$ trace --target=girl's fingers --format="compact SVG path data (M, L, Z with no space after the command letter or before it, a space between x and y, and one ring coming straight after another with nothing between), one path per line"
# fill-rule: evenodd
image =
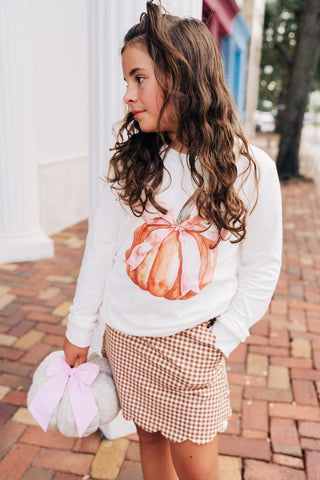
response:
M71 367L73 367L75 363L76 359L73 358L75 357L68 355L66 355L66 363Z
M74 364L74 367L76 367L82 364L87 362L87 351L86 351L78 354Z
M83 347L78 347L70 343L67 338L65 338L64 345L63 347L66 359L67 364L71 367L75 367L80 365L86 362L88 353L89 347L81 348Z

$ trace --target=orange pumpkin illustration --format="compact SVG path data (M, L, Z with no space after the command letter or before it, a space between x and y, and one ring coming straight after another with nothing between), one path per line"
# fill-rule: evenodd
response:
M132 246L126 253L127 273L133 282L142 289L149 291L152 295L172 300L178 299L183 300L193 297L208 284L212 282L217 261L218 249L212 247L218 238L218 233L206 228L200 215L190 216L190 206L184 206L179 215L177 221L175 221L172 208L163 202L161 203L169 212L164 216L160 212L156 218L145 212L143 216L145 223L135 230Z

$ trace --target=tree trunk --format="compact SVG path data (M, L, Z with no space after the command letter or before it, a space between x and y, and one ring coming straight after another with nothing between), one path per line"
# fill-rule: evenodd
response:
M279 95L278 99L277 108L277 114L275 120L275 133L280 134L282 134L283 127L286 113L286 109L287 95L284 90L282 90Z
M277 166L280 178L286 179L299 176L299 150L303 120L312 79L315 71L319 52L320 38L320 0L305 0L303 9L298 20L298 37L291 77L288 90L286 110L286 114L283 125L277 162Z

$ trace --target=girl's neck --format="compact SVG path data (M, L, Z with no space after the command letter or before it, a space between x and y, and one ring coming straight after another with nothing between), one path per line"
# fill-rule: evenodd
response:
M188 148L184 146L181 142L179 142L173 134L170 134L169 137L171 141L170 147L178 152L187 154L188 152Z

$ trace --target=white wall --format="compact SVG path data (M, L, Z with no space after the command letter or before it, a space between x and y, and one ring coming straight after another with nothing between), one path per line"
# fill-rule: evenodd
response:
M49 163L40 164L38 169L40 216L40 220L42 229L49 234L58 232L88 217L88 159L86 155L83 157L73 157L59 161L53 161Z
M36 156L39 167L40 223L43 229L49 234L59 231L86 218L88 213L88 87L87 4L86 0L32 0L32 30L36 143Z

